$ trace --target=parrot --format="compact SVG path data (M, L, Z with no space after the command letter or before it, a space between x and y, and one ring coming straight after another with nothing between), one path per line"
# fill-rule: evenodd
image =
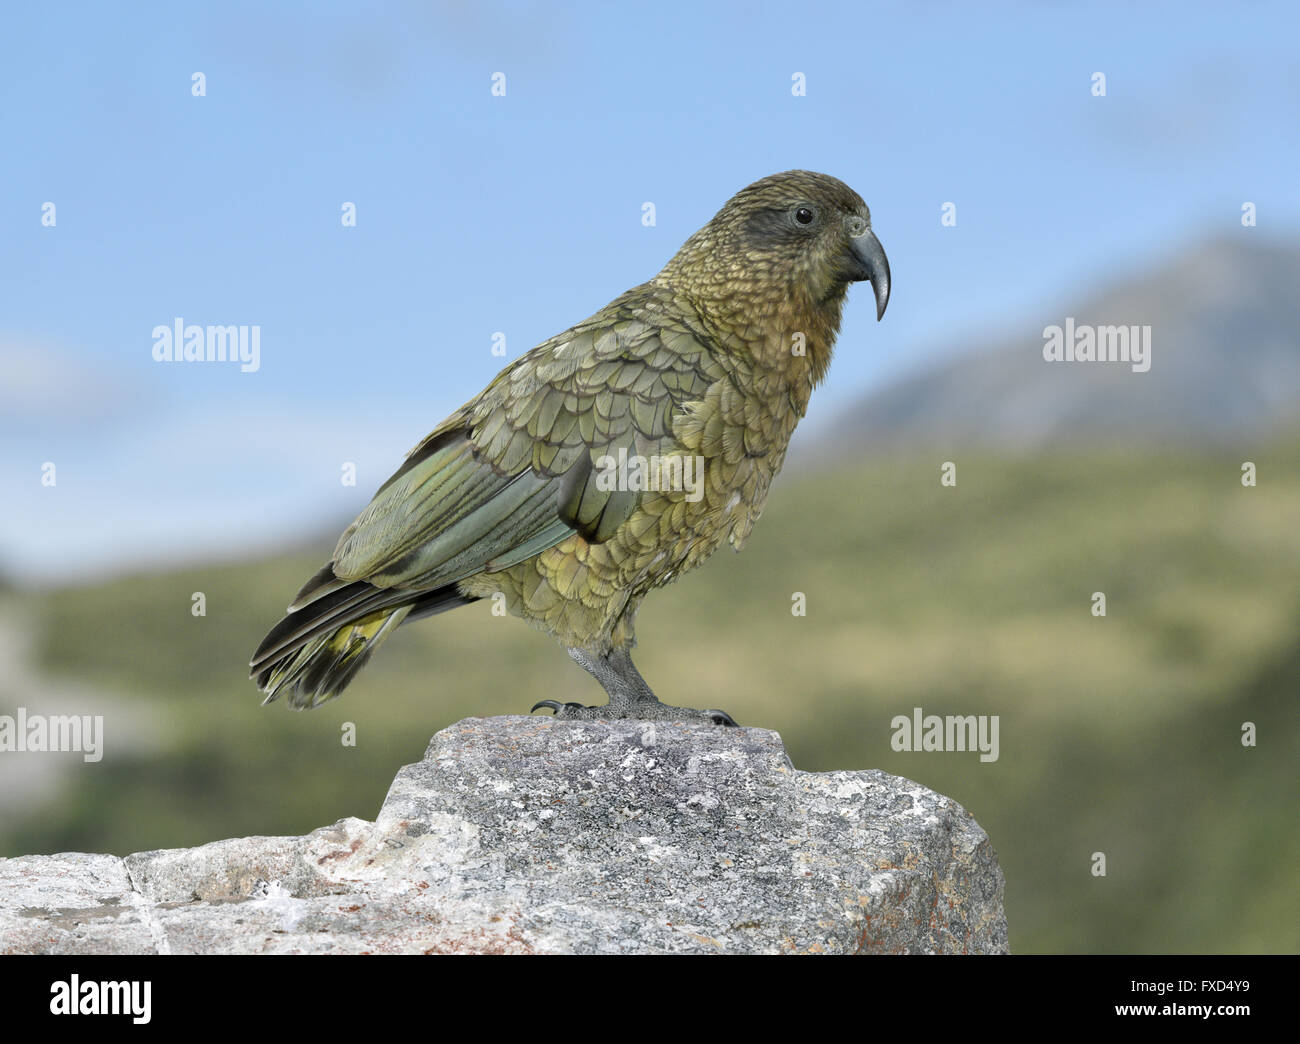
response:
M763 178L740 190L670 258L658 274L510 363L486 387L419 442L340 537L329 561L306 582L251 658L251 676L269 703L284 695L295 710L316 707L340 694L396 627L486 598L503 598L507 611L553 637L604 688L608 703L591 706L548 698L531 707L567 720L651 719L736 725L727 712L661 703L632 662L635 617L647 594L697 567L724 543L739 551L755 526L813 390L825 378L851 283L870 284L878 322L884 315L892 286L889 264L863 199L847 184L826 174L793 169Z

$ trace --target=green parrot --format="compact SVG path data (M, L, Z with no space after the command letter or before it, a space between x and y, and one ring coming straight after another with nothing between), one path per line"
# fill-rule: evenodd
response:
M524 354L416 446L340 538L330 561L310 578L253 656L250 673L269 703L284 694L293 708L315 707L339 694L397 626L500 593L510 611L551 635L604 687L609 703L593 707L544 699L538 705L565 719L643 718L735 723L727 713L661 704L632 662L635 615L646 595L699 565L724 542L739 550L758 520L797 423L828 367L850 282L869 281L879 320L890 297L890 268L861 196L833 176L796 170L765 177L740 191L647 282L628 291L588 318Z

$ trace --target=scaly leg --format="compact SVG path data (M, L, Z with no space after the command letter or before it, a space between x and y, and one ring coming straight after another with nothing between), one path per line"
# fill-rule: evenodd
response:
M553 710L555 717L570 720L603 720L629 718L664 720L706 720L718 725L735 726L735 721L725 712L716 709L700 710L670 706L660 702L632 662L627 649L615 649L601 656L578 648L568 648L568 652L572 659L592 675L606 691L610 700L606 705L589 707L574 703L563 703L553 700L540 701L531 710L546 707Z

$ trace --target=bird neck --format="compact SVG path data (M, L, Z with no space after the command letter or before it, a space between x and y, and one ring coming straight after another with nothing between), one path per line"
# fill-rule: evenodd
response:
M832 286L821 298L798 278L785 283L762 280L731 279L714 285L698 279L676 281L667 269L654 281L680 305L688 305L694 322L723 351L746 366L762 371L790 390L805 389L802 400L825 378L840 325L848 285Z
M787 288L786 294L762 303L771 310L773 332L760 361L784 372L791 378L807 385L809 392L825 378L840 327L847 286L841 285L822 298L816 298L809 291L806 283L797 283Z

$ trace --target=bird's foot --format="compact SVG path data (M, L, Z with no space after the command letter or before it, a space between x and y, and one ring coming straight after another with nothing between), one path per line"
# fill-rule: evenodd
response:
M713 709L702 710L670 706L656 701L637 701L633 703L614 705L587 706L574 702L563 703L553 700L543 700L532 706L530 714L544 707L552 710L555 718L567 720L607 720L630 719L684 721L706 721L712 724L731 727L738 726L733 718L724 711Z

